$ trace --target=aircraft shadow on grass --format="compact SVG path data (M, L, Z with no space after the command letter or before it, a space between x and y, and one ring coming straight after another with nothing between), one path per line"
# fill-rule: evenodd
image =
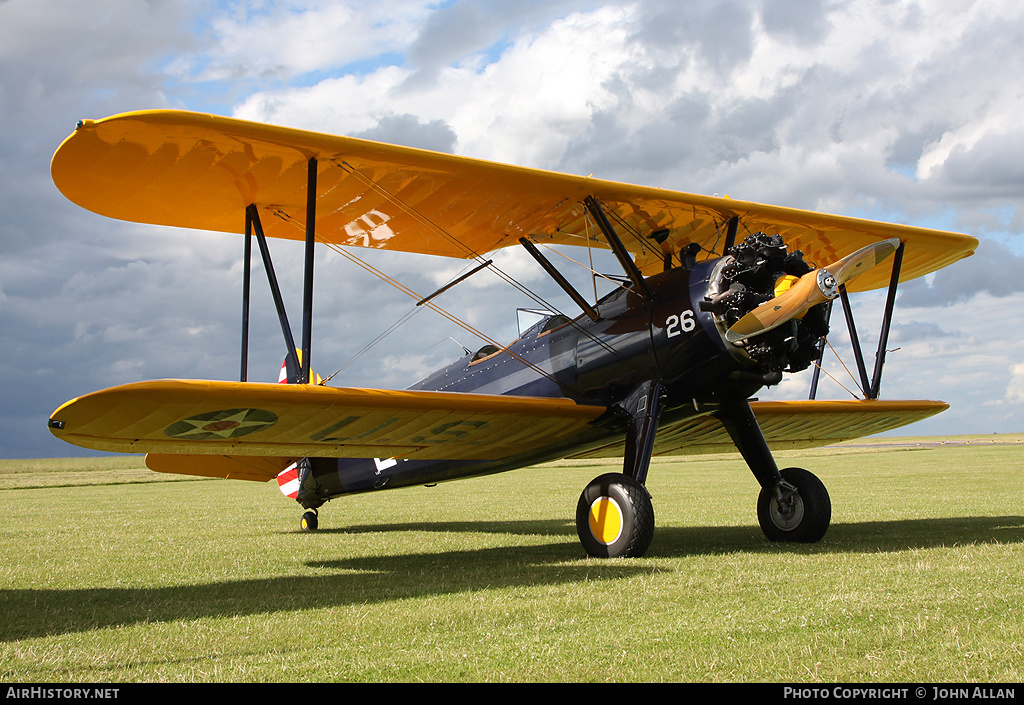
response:
M339 571L332 575L296 576L153 588L0 589L0 608L5 616L0 626L0 642L151 623L388 602L417 596L451 594L480 589L613 580L653 571L650 560L583 560L576 542L560 539L552 543L428 553L369 556L308 563L309 567ZM884 553L913 549L975 544L1024 542L1024 516L929 519L833 524L826 541L815 545L766 543L756 527L663 527L646 558L652 559L746 552L824 554L857 551ZM385 532L458 532L540 536L575 537L573 524L555 520L520 522L438 522L356 526L306 536L319 543L338 539L337 535ZM655 563L654 571L672 571Z

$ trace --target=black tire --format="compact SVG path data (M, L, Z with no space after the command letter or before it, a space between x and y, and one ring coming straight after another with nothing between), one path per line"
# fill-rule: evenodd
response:
M598 477L586 487L579 498L576 516L577 530L581 543L589 555L595 557L640 557L647 551L653 537L655 521L650 495L645 486L625 474L610 473ZM594 521L590 520L593 509Z
M318 516L316 512L312 511L307 511L302 516L300 520L300 527L302 531L307 532L317 531L318 525Z
M801 468L787 468L780 471L784 482L797 490L785 495L781 502L776 499L773 488L762 488L757 503L758 520L764 534L772 542L783 542L815 543L823 538L829 526L831 518L831 502L825 486L815 475Z

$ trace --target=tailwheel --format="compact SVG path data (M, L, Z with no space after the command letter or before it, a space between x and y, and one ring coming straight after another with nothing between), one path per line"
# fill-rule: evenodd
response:
M307 532L317 531L318 525L318 516L315 510L304 512L300 520L300 527L302 531Z
M595 557L640 557L647 551L653 537L655 520L650 495L645 486L627 475L619 473L610 473L596 478L583 490L578 503L576 517L577 529L580 540L589 555Z
M764 534L770 541L812 543L819 541L825 534L831 521L831 502L825 486L815 475L801 468L787 468L780 471L783 480L774 487L762 489L758 498L757 509L758 520Z

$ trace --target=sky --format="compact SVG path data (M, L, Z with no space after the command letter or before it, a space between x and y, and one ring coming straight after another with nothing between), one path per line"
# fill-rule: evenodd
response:
M981 241L976 256L900 287L881 389L882 398L942 399L952 408L900 432L940 436L1024 431L1024 120L1024 6L1015 0L813 0L475 1L376 0L264 2L0 0L0 381L0 458L60 457L87 453L54 439L45 427L49 414L67 399L116 384L159 378L239 378L242 237L118 222L85 211L62 197L49 178L49 158L79 120L151 108L194 110L620 181L969 233ZM317 250L312 365L335 386L403 388L483 342L334 254ZM445 295L441 304L497 341L511 341L518 333L516 307L533 304L483 272ZM262 271L256 267L249 380L276 381L285 348ZM375 251L366 257L417 291L431 291L464 268L464 262ZM579 311L518 248L498 253L499 263L566 313ZM293 322L301 307L301 245L276 240L270 244ZM859 333L872 365L884 294L870 291L853 299ZM840 382L822 381L818 398L850 398L856 386L831 352L822 364ZM764 398L805 398L809 381L805 372L760 395ZM852 370L844 324L835 317L831 342ZM582 290L592 285L582 270L571 275Z

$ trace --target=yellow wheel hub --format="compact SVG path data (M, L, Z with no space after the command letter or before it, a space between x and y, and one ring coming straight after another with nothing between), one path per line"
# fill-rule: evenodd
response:
M601 543L607 545L614 543L621 536L623 521L622 512L617 502L613 498L604 496L597 499L591 504L589 516L589 524L590 530L595 539Z

